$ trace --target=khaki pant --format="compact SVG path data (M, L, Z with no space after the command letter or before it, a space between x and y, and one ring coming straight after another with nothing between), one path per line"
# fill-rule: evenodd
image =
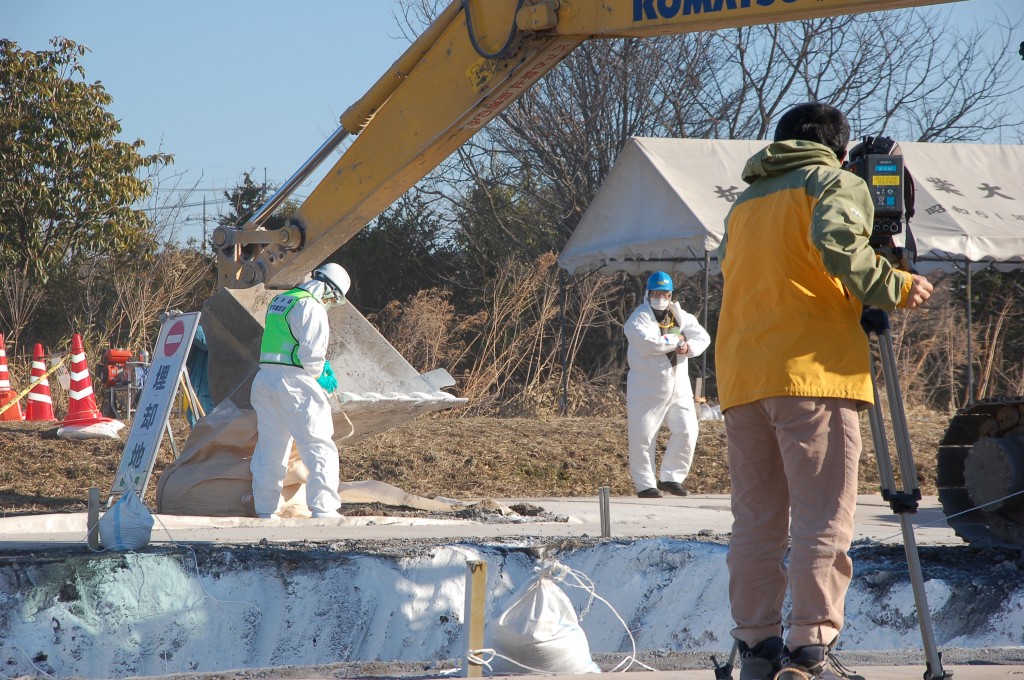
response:
M732 635L750 645L781 633L783 603L788 583L792 606L787 619L787 643L791 649L811 644L830 644L838 635L844 621L844 601L852 576L852 561L848 554L853 534L861 443L856 401L830 398L774 397L728 409L725 413L734 520L727 562L730 574L730 602L735 625ZM789 539L789 565L784 564Z

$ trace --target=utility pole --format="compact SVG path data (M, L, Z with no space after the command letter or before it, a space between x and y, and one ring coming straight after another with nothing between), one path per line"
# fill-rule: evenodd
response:
M203 207L202 230L202 251L205 255L208 241L207 227L206 202L206 197L204 194L203 199Z

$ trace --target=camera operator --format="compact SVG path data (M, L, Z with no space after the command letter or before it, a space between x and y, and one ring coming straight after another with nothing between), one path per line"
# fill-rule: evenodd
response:
M870 246L875 211L865 181L841 168L851 132L844 114L831 106L815 102L798 105L781 116L772 144L747 161L742 178L750 184L730 210L719 255L725 281L716 348L718 385L727 433L734 522L728 558L731 609L741 656L741 680L820 678L843 625L845 596L853 573L848 552L853 534L861 443L858 412L874 402L868 339L860 324L863 306L915 309L929 298L932 287L926 278L896 269ZM782 610L788 581L792 601L783 642ZM789 542L788 571L784 562Z

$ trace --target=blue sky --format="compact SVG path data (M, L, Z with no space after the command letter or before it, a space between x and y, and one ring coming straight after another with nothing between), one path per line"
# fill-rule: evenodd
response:
M121 121L124 140L145 139L147 152L163 151L175 154L174 172L184 173L179 186L199 185L190 202L200 204L205 196L210 218L224 211L222 192L238 183L243 172L253 170L255 179L280 183L287 179L338 126L338 116L367 90L409 45L400 33L389 0L300 0L288 3L265 0L175 0L171 2L143 2L124 0L0 0L1 34L27 49L47 49L49 38L61 34L93 50L83 60L88 81L100 80L115 100L109 108ZM955 21L983 25L1001 18L1004 12L1015 18L1024 13L1023 0L969 0L951 5ZM183 236L196 236L202 233L199 207ZM1024 62L1010 54L1009 67L1019 67L1024 83ZM297 194L308 194L309 184Z
M254 170L254 179L282 183L337 129L339 115L362 95L408 46L391 14L391 4L383 0L302 0L297 2L178 0L171 2L130 2L126 0L0 0L0 33L26 49L48 49L48 39L59 34L92 49L82 60L88 81L100 80L114 99L109 109L121 122L123 140L145 139L147 152L163 151L175 154L174 171L185 173L181 186L199 185L190 202L201 204L205 195L208 216L224 212L223 191L239 183L243 172ZM187 237L202 233L198 219L189 226Z

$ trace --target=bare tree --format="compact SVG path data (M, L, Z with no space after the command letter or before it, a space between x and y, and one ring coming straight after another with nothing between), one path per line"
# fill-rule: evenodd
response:
M883 134L904 141L956 142L995 141L1021 134L1021 112L1012 109L1010 98L1022 89L1012 70L1003 66L1020 18L988 31L951 25L947 9L921 9L844 16L656 38L587 41L417 187L428 199L448 202L452 233L491 224L502 251L477 249L467 256L489 259L492 270L506 255L526 261L536 256L518 228L524 214L551 227L555 251L565 243L602 184L628 136L766 139L783 111L797 103L814 99L832 104L848 113L855 136ZM440 3L433 0L400 0L396 14L404 34L412 39L436 14ZM618 276L604 317L617 319L629 310L620 302L632 296L636 280ZM590 365L606 367L615 363L614 328L600 343L606 358ZM937 367L911 352L906 358L919 374L934 374ZM531 211L515 213L508 206L529 200ZM941 380L952 390L958 381L947 369ZM591 360L595 349L584 340L578 344Z
M36 282L33 277L19 270L11 268L0 270L0 322L9 335L8 340L13 347L17 346L20 335L45 297L45 289Z
M1020 126L1020 116L1011 114L1010 97L1021 89L1011 71L1000 67L1010 53L1011 35L1021 21L1003 27L999 39L992 40L992 30L972 29L963 31L949 25L948 12L930 9L834 17L723 31L717 36L728 45L729 65L718 70L721 90L735 103L722 136L764 139L770 134L772 121L786 108L799 101L816 100L832 104L848 113L853 129L864 134L882 134L908 141L977 141L996 138Z
M1021 22L1005 27L998 41L981 29L962 31L949 25L948 13L929 9L831 17L661 38L586 42L470 144L511 157L510 168L528 168L548 181L568 235L604 180L626 138L632 135L766 139L780 114L795 103L810 100L825 101L847 112L856 134L881 134L908 141L977 141L996 138L1021 126L1021 117L1010 112L1009 98L1021 89L1011 70L999 67L1010 51L1011 33ZM505 176L511 182L518 180L514 172Z

